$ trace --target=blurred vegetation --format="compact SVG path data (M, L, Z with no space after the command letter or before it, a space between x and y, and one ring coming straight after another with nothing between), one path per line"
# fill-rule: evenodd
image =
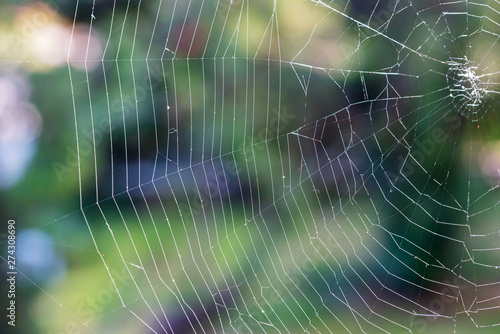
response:
M145 327L130 311L160 332L169 325L178 333L194 331L188 323L198 317L206 331L212 318L217 333L232 321L240 333L272 330L261 323L272 323L278 331L303 332L302 326L323 332L345 332L335 316L353 327L355 320L347 303L367 317L372 315L357 292L376 306L374 310L405 326L420 326L432 334L453 328L453 319L424 320L377 301L372 295L421 313L443 289L441 282L457 278L467 300L475 294L471 282L488 282L496 270L476 267L466 258L474 246L471 233L489 235L499 228L494 186L498 180L485 174L481 161L498 153L498 101L488 94L477 115L461 105L461 99L450 95L449 59L468 57L471 61L485 60L478 70L495 74L498 43L476 29L491 25L476 14L467 20L442 20L442 8L426 2L398 11L391 1L334 1L327 7L304 1L206 1L202 3L143 1L79 1L76 13L74 1L8 1L0 4L0 79L10 80L36 109L28 114L42 117L42 128L29 136L36 149L18 183L1 191L2 221L14 216L20 231L42 231L48 240L36 235L26 239L24 253L50 249L55 254L48 273L34 279L37 268L19 264L33 283L19 276L18 333L144 333ZM403 328L376 316L368 320L394 334ZM487 324L496 322L497 313L480 312L474 319ZM172 291L192 307L193 314L184 315ZM470 318L456 317L465 334L473 329ZM159 304L173 322L155 321L153 313L163 319ZM447 305L441 314L452 315L461 308ZM384 283L405 300L380 288ZM445 10L465 10L460 2ZM481 261L494 264L495 256L485 256ZM498 238L491 238L486 242L498 248ZM236 306L253 316L238 314Z

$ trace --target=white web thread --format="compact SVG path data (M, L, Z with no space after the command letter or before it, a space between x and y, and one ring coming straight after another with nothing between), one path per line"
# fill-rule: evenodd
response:
M260 330L265 332L273 330L291 332L293 327L273 306L273 302L266 299L266 293L268 289L275 292L280 298L278 303L283 303L290 316L303 331L332 332L329 317L337 320L344 330L351 332L368 331L372 328L389 333L381 323L392 324L398 328L411 331L416 317L440 317L454 320L462 313L478 314L482 311L499 308L498 300L500 295L480 299L477 291L482 288L498 284L498 282L482 283L468 281L475 289L476 299L473 304L467 305L462 296L460 288L456 284L440 282L426 277L427 267L433 267L448 271L461 278L461 270L458 266L465 262L471 262L476 265L499 269L494 265L482 264L474 259L474 253L483 252L498 251L499 247L481 248L470 248L471 242L464 239L485 238L498 234L498 222L491 232L477 235L471 232L469 218L480 214L489 208L475 212L470 207L496 190L497 186L493 186L476 199L470 199L471 189L468 193L466 207L447 190L448 176L443 184L433 177L434 166L428 171L423 163L411 153L419 136L415 130L420 124L405 124L405 120L433 105L431 113L418 119L423 124L427 118L434 124L442 120L453 106L447 96L432 101L427 105L422 105L405 115L399 115L398 104L403 104L405 100L413 100L431 95L438 92L399 96L397 88L391 82L391 77L419 78L419 75L400 73L394 69L405 61L398 60L391 69L383 68L375 71L351 70L347 68L327 68L311 64L305 64L295 61L296 57L290 60L281 59L280 43L278 38L278 59L274 59L271 53L273 34L279 33L278 22L278 10L275 1L272 16L257 49L264 48L265 43L269 37L269 51L266 59L268 71L267 73L268 97L258 97L256 84L258 52L252 57L247 43L247 58L231 57L230 42L221 57L223 35L219 37L214 57L206 57L208 42L200 58L177 58L179 44L174 48L168 48L168 37L160 59L164 77L166 106L170 106L168 101L173 97L175 101L173 108L167 108L167 113L174 111L175 126L169 124L168 129L174 129L176 152L175 161L168 157L169 152L156 155L151 180L142 180L141 171L141 150L140 113L149 111L141 110L137 93L138 83L136 82L134 64L145 62L150 86L151 78L150 62L156 60L150 57L153 46L154 29L145 59L134 59L134 52L141 10L142 1L138 1L137 10L130 63L131 77L135 100L135 117L138 147L138 186L129 187L129 166L127 141L125 141L125 160L126 190L116 192L115 181L114 155L111 151L112 199L137 257L138 264L134 264L135 260L127 260L114 234L114 229L108 222L106 210L100 205L107 200L99 197L98 161L94 136L93 141L93 153L96 190L96 205L107 226L124 266L132 278L136 291L155 320L148 319L132 310L123 299L115 284L104 255L100 250L85 213L88 207L84 208L80 160L78 164L80 179L80 198L81 210L100 256L117 291L123 306L152 331L174 332L160 292L164 287L186 316L193 331L210 332L221 332L239 331L241 323L250 333L256 330L250 320L254 320ZM272 108L270 95L272 89L271 72L272 66L278 66L279 83L275 87L279 92L277 110L281 111L282 69L291 66L307 99L312 71L323 71L344 94L348 105L319 120L309 120L302 126L286 134L280 133L280 113L278 113L277 128L274 136L270 137L269 132ZM252 202L249 208L242 206L245 223L238 222L233 211L232 199L226 203L220 195L210 199L209 207L202 205L199 211L189 200L191 196L188 183L193 182L198 197L202 199L202 185L193 169L202 167L204 181L209 182L210 173L217 169L216 164L223 164L223 159L232 159L236 165L235 155L242 151L255 150L263 145L265 148L271 180L282 179L282 189L276 189L274 182L270 183L272 199L266 206L260 197L257 161L253 160L244 167L247 173L237 173L237 182L243 200L242 185L244 179L255 179L257 194L250 197ZM398 51L398 57L404 51L415 54L428 61L449 65L449 71L457 74L450 76L459 81L451 83L441 90L449 90L453 100L459 100L463 97L468 108L477 108L494 90L489 82L483 86L482 75L477 75L476 69L480 67L482 63L473 66L466 61L458 61L452 57L440 60L407 45L408 41L399 41L387 35L389 25L404 8L413 7L411 1L404 5L402 0L397 2L383 31L372 28L369 24L365 24L348 14L349 2L347 2L344 9L335 9L333 2L329 4L318 1L312 1L317 5L326 7L329 11L355 23L360 28L368 29L373 35L369 38L380 37L389 40ZM382 225L380 220L382 207L377 207L375 198L370 198L370 189L367 183L373 177L383 197L384 204L391 206L405 219L408 226L413 225L437 237L442 237L462 245L467 257L451 269L442 263L429 252L407 237L408 229L401 234L392 232ZM405 160L415 164L417 168L428 176L423 186L414 183L411 175L405 175L404 171L392 183L391 192L396 192L407 198L415 207L412 214L408 216L384 194L384 187L374 175L377 171L384 170L383 164L400 143L408 150ZM247 63L245 76L246 80L245 95L245 121L251 110L251 144L241 149L236 148L236 129L235 122L237 118L236 93L236 83L233 91L234 103L232 110L225 107L225 101L228 97L224 91L224 75L232 70L225 67L227 60L233 60L234 83L237 77L237 62L243 61ZM195 66L198 61L202 63L203 81L211 79L209 73L205 78L205 71L213 70L214 89L213 94L214 117L210 119L206 88L203 83L203 151L200 159L194 158L193 153L194 120L193 99L200 99L192 95L190 66ZM421 202L422 198L435 203L441 210L450 209L467 215L469 235L462 240L436 232L422 225L417 220L419 209L438 225L445 224L463 226L457 223L440 221L440 213L431 214ZM176 64L186 61L189 92L189 98L190 142L189 162L186 167L181 167L180 147L179 98L183 93L177 90L177 83L182 79L176 73ZM351 110L358 106L378 102L385 104L385 109L370 110L369 115L370 119L379 113L386 114L387 124L369 135L358 135L355 126L356 117L351 115ZM118 201L118 197L125 194L134 212L146 243L147 250L138 248L129 229L130 223L122 213L124 203ZM429 308L421 294L426 291L441 296L447 296L457 302L456 311L451 316L437 312ZM183 227L184 235L189 250L182 250L176 241L177 237L170 226L169 209L164 202L166 198L172 199ZM262 142L254 142L257 121L255 109L259 98L267 98L265 137ZM342 151L330 158L329 149L323 142L323 137L331 124L336 124L342 145ZM232 142L231 151L224 152L222 139L217 143L217 135L223 137L224 122L218 131L216 125L219 120L232 118L224 110L231 110L233 114ZM180 273L186 278L207 319L201 319L191 305L192 300L186 300L182 292L187 286L180 286L174 277ZM244 258L235 257L237 265L231 266L220 245L234 235L238 246L243 250ZM391 288L385 281L393 277L408 283L419 291L418 296L412 299ZM346 84L349 76L359 76L365 100L353 102L349 101L349 89ZM383 76L386 85L379 96L370 98L365 76ZM316 272L328 288L330 294L324 297L317 284L308 279L310 274L297 261L301 258L312 265L312 272ZM106 74L106 53L102 60L108 109L110 143L113 143L113 123L108 88L110 84ZM119 58L118 52L115 61L122 105L123 131L125 135L129 127L126 123L124 100L119 64L128 60ZM393 260L389 267L378 261L377 254L364 244L374 240ZM391 268L398 263L408 270L414 272L421 280L418 284L392 273ZM426 268L422 274L416 271L397 256L402 252L416 258L424 264ZM412 320L400 319L376 310L381 303L412 316ZM427 193L428 186L436 185L445 190L443 196L449 194L453 200L453 205L432 197L432 193ZM278 144L280 167L273 167L270 149L276 143L285 140L287 144L288 152L283 152ZM259 245L265 249L266 256L258 257L254 260L245 252L245 240L241 240L238 234L242 229L248 232L251 247L247 246L250 254L259 254ZM160 222L168 224L175 249L165 245L157 228ZM275 215L282 234L277 235L285 241L275 241L273 236L276 232L271 231L266 223L266 215ZM159 142L155 97L151 92L151 99L154 123L156 152L162 153ZM361 150L364 156L370 163L371 167L363 171L357 166L355 153L351 156L350 151ZM377 228L384 230L393 240L398 249L395 254L382 239L376 237ZM372 271L371 266L358 252L362 254L363 250L384 269L385 274L378 274ZM92 105L92 90L88 70L85 70L91 118L92 133L95 133ZM422 17L426 11L413 8L417 17L429 32L429 38L437 39L432 27ZM178 255L181 271L172 272L167 255L173 251ZM212 302L217 306L215 320L205 307L208 299L199 293L206 294L206 290L210 292ZM457 296L426 287L424 284L433 283L457 290ZM75 125L78 154L80 159L78 115L84 108L79 108L74 100ZM396 139L390 147L384 149L377 136L382 136L385 131ZM428 256L428 261L418 257L401 246L405 241ZM222 209L223 225L214 225L216 238L212 238L208 224L219 220L216 214L218 208ZM351 317L328 306L327 299L335 299L344 306ZM291 155L294 148L298 146L301 164L297 175ZM152 246L153 241L159 243L165 265L157 261ZM156 177L159 156L165 158L165 176ZM334 188L330 191L324 168L331 170L331 174L340 178L334 180ZM380 153L378 160L372 160L369 147L373 139ZM270 310L271 314L263 314L264 320L259 320L252 308L253 304L262 310ZM387 290L405 301L392 300L377 295ZM452 15L465 15L469 19L468 12L447 12L443 10L441 17L445 20ZM167 198L158 185L164 179L172 193ZM240 8L238 23L242 22L244 10L250 7L249 2L242 1ZM369 204L358 204L358 193L368 193ZM339 246L334 249L324 242L322 234L319 229ZM145 281L136 280L130 264L144 274ZM230 194L229 184L216 178L215 184ZM222 31L232 31L228 24L231 8L225 15ZM128 16L129 5L121 25L120 44L124 36L124 30ZM174 87L168 87L165 75L171 67ZM330 208L326 209L319 195L321 191L326 192ZM313 143L315 162L308 161L309 142ZM399 123L404 129L403 134L394 134L390 128ZM170 24L180 15L177 11L178 2L174 3ZM164 217L157 218L150 206L160 207ZM187 225L194 221L194 243L190 237ZM144 193L149 184L153 187L155 200ZM358 233L357 218L366 229L366 236ZM228 307L222 296L227 290L233 306ZM299 236L306 232L310 235L309 240L313 250ZM143 223L150 220L154 229L148 234ZM301 248L298 255L292 247L292 236ZM374 278L381 291L376 291L367 278ZM210 40L217 16L214 15L207 40ZM199 276L203 284L197 286L189 277ZM112 37L114 22L112 18L106 51ZM186 197L189 211L185 213L180 207ZM188 2L182 30L185 27L191 2ZM411 187L409 191L398 184L399 178ZM316 189L313 179L319 176L321 189ZM318 218L318 210L323 221L323 229L315 222ZM163 3L159 0L155 30ZM211 141L209 157L206 157L205 144ZM294 280L288 273L296 270L300 276ZM497 323L474 324L479 327L500 325ZM325 265L334 279L326 278L324 270ZM72 70L68 65L72 91L75 86L72 79ZM195 26L199 27L203 9L200 10ZM309 231L308 218L314 222L314 231ZM204 248L201 242L206 235L209 248ZM331 234L332 225L339 229L339 235ZM322 262L318 264L310 257L317 254ZM442 147L435 158L437 163L444 152ZM395 105L398 117L394 117L389 112ZM231 38L237 40L239 35L237 26ZM342 217L349 223L344 227L338 222ZM289 256L292 265L286 266L284 256ZM458 138L454 137L452 147L456 148L459 144ZM140 191L140 197L130 195L135 189ZM98 13L92 12L91 29L93 20L99 17ZM303 76L299 73L301 69L306 69L309 76ZM342 246L337 239L344 239L349 244ZM366 288L373 296L365 296L362 291ZM180 187L172 184L173 180L179 178ZM220 252L222 258L211 265L213 261ZM352 216L355 212L345 213L347 209L358 211L357 216ZM360 39L356 51L367 40ZM239 315L235 318L229 313L234 309ZM253 78L253 87L249 86L249 75ZM217 105L217 96L221 96L221 107ZM151 260L150 270L143 260ZM453 5L441 2L438 6L444 7ZM136 206L136 201L141 201L145 207ZM190 54L193 46L194 37L187 53ZM466 2L467 7L481 4ZM306 204L306 210L301 211L302 201ZM256 285L260 287L260 293L251 287ZM250 265L250 272L245 271L244 265ZM222 113L219 117L215 112L219 107ZM334 170L333 163L338 163L339 170ZM375 222L370 216L370 212L375 212ZM345 232L343 228L352 228L353 232ZM292 224L283 222L286 218L291 219ZM446 168L449 176L452 167L451 165ZM237 252L229 240L231 251ZM269 265L261 262L269 257ZM224 230L223 237L219 237L220 229ZM243 293L243 289L248 290L249 297ZM194 273L187 272L194 265ZM361 285L350 280L361 280ZM410 191L415 191L419 196L412 195ZM445 78L448 73L438 73ZM344 132L349 134L344 142ZM173 163L175 171L169 171ZM217 91L220 84L222 95ZM442 113L436 120L431 118ZM328 160L321 161L323 154ZM253 238L249 223L254 230ZM166 62L170 62L170 67L165 67ZM343 183L348 188L340 189ZM194 320L189 318L189 314L194 315ZM315 245L313 240L318 241L320 245ZM188 260L181 258L185 253ZM413 307L405 306L408 301ZM493 6L486 6L494 12ZM245 278L238 280L238 274ZM490 19L486 14L482 19ZM265 181L267 177L262 177L260 181ZM171 34L172 24L167 35ZM222 68L216 63L220 60ZM488 76L496 74L489 71ZM330 286L332 279L336 284ZM451 130L445 137L451 136ZM469 176L469 185L473 176ZM307 43L302 50L307 50ZM370 18L376 14L374 10ZM333 262L338 269L332 267ZM475 317L468 315L473 321ZM285 248L288 252L278 249ZM496 202L490 209L496 207ZM201 211L201 216L195 212ZM290 282L289 287L284 282ZM273 220L268 216L267 221ZM469 147L472 152L472 143ZM351 264L354 259L357 263ZM78 12L79 2L76 6ZM157 284L152 282L157 279ZM218 296L222 301L217 301ZM296 215L291 213L297 211Z

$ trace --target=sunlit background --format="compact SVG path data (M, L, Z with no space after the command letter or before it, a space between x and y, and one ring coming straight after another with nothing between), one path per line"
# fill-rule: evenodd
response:
M500 220L498 187L500 183L499 82L499 4L493 1L421 1L330 1L128 1L55 0L49 1L2 1L0 7L0 220L16 219L18 280L16 328L0 323L7 333L307 333L445 333L496 333L500 327ZM7 224L1 223L2 256L6 255ZM3 309L7 298L1 290Z

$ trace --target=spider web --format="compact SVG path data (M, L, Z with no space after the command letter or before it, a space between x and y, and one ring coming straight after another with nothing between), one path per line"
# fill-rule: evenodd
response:
M494 332L500 324L500 266L499 180L497 90L500 8L498 1L397 0L393 1L160 1L127 1L126 10L106 9L95 2L91 8L76 1L74 27L81 18L90 24L89 36L97 30L106 42L102 59L84 59L85 72L68 67L73 100L79 175L81 212L122 308L132 315L128 321L113 324L113 331L120 332L133 325L137 332L174 333L346 333ZM124 288L119 288L121 271L131 280ZM101 331L90 322L86 328Z

